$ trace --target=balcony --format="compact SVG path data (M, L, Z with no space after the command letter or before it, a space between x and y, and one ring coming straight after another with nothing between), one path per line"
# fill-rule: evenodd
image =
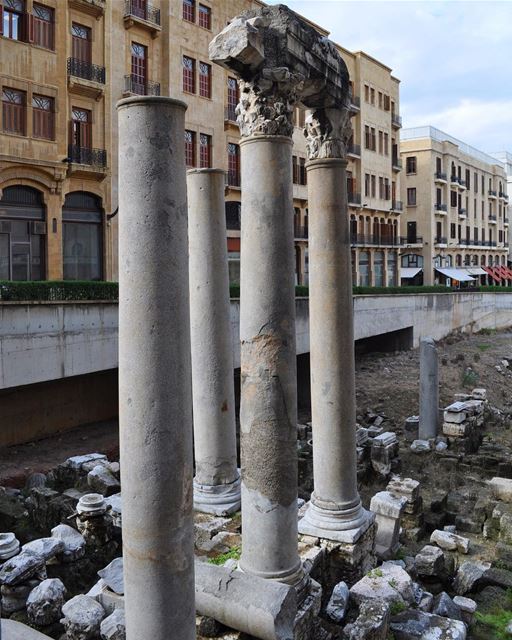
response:
M68 88L70 92L99 100L104 93L105 77L105 67L100 66L74 58L68 58L67 62Z
M240 188L241 184L240 176L240 172L238 171L232 170L228 170L227 174L226 175L227 186L231 187Z
M82 12L93 16L97 18L104 14L106 4L106 0L69 0L69 6L78 10Z
M401 238L397 237L383 236L368 234L370 235L362 234L357 234L351 233L351 246L363 246L386 247L397 247L401 246Z
M458 187L459 185L459 179L456 175L452 175L450 178L451 187L452 186Z
M509 225L509 219L508 217L504 217L504 225L507 226Z
M348 204L351 206L360 206L361 204L361 194L359 193L352 192L348 192Z
M423 238L420 236L408 236L406 237L401 237L400 240L400 245L403 246L407 247L416 246L422 246L423 244Z
M447 215L447 206L446 204L436 203L434 206L435 214L438 215Z
M350 91L349 98L349 111L353 113L358 113L360 110L361 100L360 102L360 98L361 97L353 95Z
M446 172L436 171L434 175L435 182L438 183L446 184L447 182L447 176Z
M495 247L497 247L497 241L489 241L488 244L488 246Z
M488 191L488 197L491 199L496 199L497 197L497 191L490 189Z
M459 218L465 219L467 216L467 210L464 208L459 208L458 211Z
M459 188L461 190L466 190L466 182L464 179L458 178Z
M347 155L351 157L358 158L360 158L361 154L361 146L357 144L348 144L347 151Z
M503 192L504 191L499 191L499 198L505 201L508 201L508 197L507 193Z
M139 76L127 75L123 77L125 80L124 95L137 95L160 96L160 84L152 82L141 82Z
M307 226L295 225L294 228L294 235L295 239L300 240L308 239L308 228Z
M497 216L493 214L489 214L488 216L489 224L497 224Z
M82 147L74 145L68 145L68 174L78 177L92 177L95 173L95 178L101 180L106 176L107 158L106 150Z
M441 236L436 236L434 240L434 244L437 246L447 246L447 237Z
M402 170L402 161L396 157L392 157L392 167L393 171L398 171Z
M402 117L392 113L391 116L392 127L398 129L402 127Z
M458 244L461 246L469 246L470 242L469 238L459 238L458 240Z
M160 9L154 7L148 3L141 4L138 0L125 0L124 19L124 25L127 30L135 25L140 26L149 30L153 38L159 35L161 28L161 22Z
M225 123L235 124L236 126L237 122L236 105L230 105L225 107L225 112L224 119Z
M392 203L391 210L394 212L402 212L403 210L403 202L401 201L393 200Z

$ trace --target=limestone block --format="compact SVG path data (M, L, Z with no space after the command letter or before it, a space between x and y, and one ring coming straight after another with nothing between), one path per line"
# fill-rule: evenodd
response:
M11 558L4 563L0 570L0 584L9 586L18 585L28 580L33 577L46 578L45 561L40 555L25 551Z
M64 546L64 548L60 556L63 562L72 562L84 556L86 543L84 537L77 531L68 525L61 524L51 529L51 536L62 542Z
M452 551L456 550L464 554L468 554L470 541L464 537L447 531L435 530L431 535L430 542L436 544L443 549Z
M418 438L419 422L419 416L410 416L405 420L404 427L404 433L406 441L411 442Z
M472 398L478 400L484 400L484 402L487 398L486 393L486 389L484 388L476 388L472 390L471 396Z
M93 491L105 496L113 495L119 492L120 488L120 483L110 469L105 466L100 464L95 466L87 475L87 481L88 485Z
M63 617L61 621L66 631L66 637L70 640L95 640L99 634L101 621L105 618L105 612L102 606L95 600L89 596L81 595L77 595L63 605L62 610Z
M22 550L34 553L42 557L47 562L64 551L64 542L59 539L51 537L47 537L38 539L37 539L23 545Z
M469 435L470 427L469 423L466 421L459 423L449 423L451 422L443 422L442 430L444 435L450 437L463 437Z
M22 623L12 620L1 619L0 622L1 627L0 630L0 637L6 640L51 640L50 636L45 635Z
M20 549L20 543L17 539L14 533L9 532L7 533L0 533L0 564L5 561L18 554Z
M454 592L459 595L464 595L467 593L471 592L477 581L481 579L487 570L491 567L490 563L468 562L463 563L459 568L455 577L453 585Z
M355 622L344 627L344 637L348 640L364 640L368 639L377 640L385 640L388 638L390 615L390 610L389 605L385 602L374 600L362 602L359 612L359 615Z
M493 497L498 500L501 500L506 503L512 503L512 479L497 477L493 477L489 482L489 484Z
M123 609L116 609L107 617L101 622L100 628L100 632L102 640L126 640L126 633L125 614Z
M469 598L461 596L455 596L453 599L454 604L458 606L461 612L462 621L468 626L472 623L474 615L476 611L477 605L475 601Z
M393 432L384 432L379 435L373 438L372 447L386 447L397 444L398 440L396 434Z
M47 579L43 581L30 592L27 601L27 613L30 622L41 627L49 625L56 622L60 619L62 608L65 602L66 588L60 579L56 578L54 579Z
M97 453L91 453L89 454L75 456L68 458L65 463L67 466L74 470L81 470L83 465L87 463L95 462L97 464L102 461L108 462L106 455Z
M418 575L423 576L437 576L442 575L445 569L445 557L443 552L440 548L429 545L427 545L415 556L415 564Z
M112 495L105 498L106 505L112 519L113 525L116 529L121 529L122 525L122 509L121 492L116 494Z
M431 449L430 441L426 440L417 439L418 440L414 440L410 447L410 450L414 453L420 453L429 452Z
M390 629L395 640L425 640L434 638L437 640L466 640L467 632L465 624L459 620L455 620L416 610L408 610L394 616L390 624Z
M381 491L371 498L370 510L376 514L377 531L376 536L376 552L379 557L386 559L392 556L399 546L400 517L407 503L407 498L395 496L388 491Z
M350 593L347 584L344 582L339 582L334 588L326 608L326 615L333 621L339 623L343 621L349 600Z
M219 533L225 529L227 525L231 522L230 518L206 516L208 515L201 515L204 520L196 521L194 523L194 527L195 543L196 547L201 548Z
M121 557L116 558L102 570L98 571L98 575L102 578L104 582L111 590L120 595L124 594L123 564L123 558Z
M456 604L454 602L446 592L442 592L435 597L432 612L437 615L456 620L462 620L462 617L460 607Z
M412 579L409 575L402 567L390 562L385 562L381 567L375 568L350 588L350 598L358 605L368 600L380 599L389 602L403 602L411 605L415 600Z
M40 582L36 579L31 579L19 584L8 586L5 584L1 585L0 589L1 601L1 608L4 616L8 616L18 611L23 611L26 607L26 602L30 593Z
M370 503L370 510L375 513L390 518L395 519L400 518L408 500L404 497L395 497L390 491L381 491L373 496Z
M419 499L420 485L419 481L409 478L401 478L396 476L391 479L386 488L391 494L405 497L408 503L414 503Z

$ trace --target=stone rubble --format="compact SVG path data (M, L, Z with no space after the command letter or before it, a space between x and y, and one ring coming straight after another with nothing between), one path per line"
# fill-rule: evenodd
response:
M67 640L96 640L100 631L100 625L106 614L102 606L94 599L85 595L77 595L63 605L61 622L65 628Z
M40 627L45 627L59 620L61 616L63 606L65 602L66 592L66 588L60 579L46 579L31 591L27 600L27 610L28 618L31 623Z

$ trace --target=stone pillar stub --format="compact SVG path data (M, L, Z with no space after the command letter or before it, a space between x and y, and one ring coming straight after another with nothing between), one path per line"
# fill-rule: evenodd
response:
M372 523L372 516L362 508L357 486L356 413L355 402L355 369L350 234L347 210L346 177L346 147L352 133L349 110L344 107L336 109L318 109L309 112L306 119L305 134L307 141L308 161L306 165L308 180L310 285L310 339L314 490L304 518L299 522L299 532L341 542L355 543Z
M420 385L419 402L420 406L419 417L419 439L426 440L436 438L438 434L439 416L439 388L438 357L437 348L434 340L430 337L425 337L420 340Z
M168 640L170 631L176 640L193 640L195 635L194 574L194 538L192 502L193 463L192 448L192 415L186 182L183 138L186 104L166 97L135 97L118 102L119 126L119 216L120 222L119 251L120 273L119 313L119 405L121 472L123 487L123 551L127 640Z
M194 506L196 510L219 515L227 515L240 509L240 479L237 466L236 429L228 270L224 197L225 171L218 169L192 169L187 172L189 231L190 306L195 467L194 490Z

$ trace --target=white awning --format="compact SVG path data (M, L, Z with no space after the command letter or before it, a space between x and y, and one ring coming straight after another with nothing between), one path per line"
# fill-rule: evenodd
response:
M465 269L469 275L476 276L483 275L487 275L487 274L483 268L479 267L472 267Z
M400 273L400 277L403 279L407 279L414 278L418 273L422 271L422 268L401 268Z
M447 277L460 282L469 281L473 281L476 279L468 275L467 271L462 269L448 268L436 268L436 272L437 271Z

